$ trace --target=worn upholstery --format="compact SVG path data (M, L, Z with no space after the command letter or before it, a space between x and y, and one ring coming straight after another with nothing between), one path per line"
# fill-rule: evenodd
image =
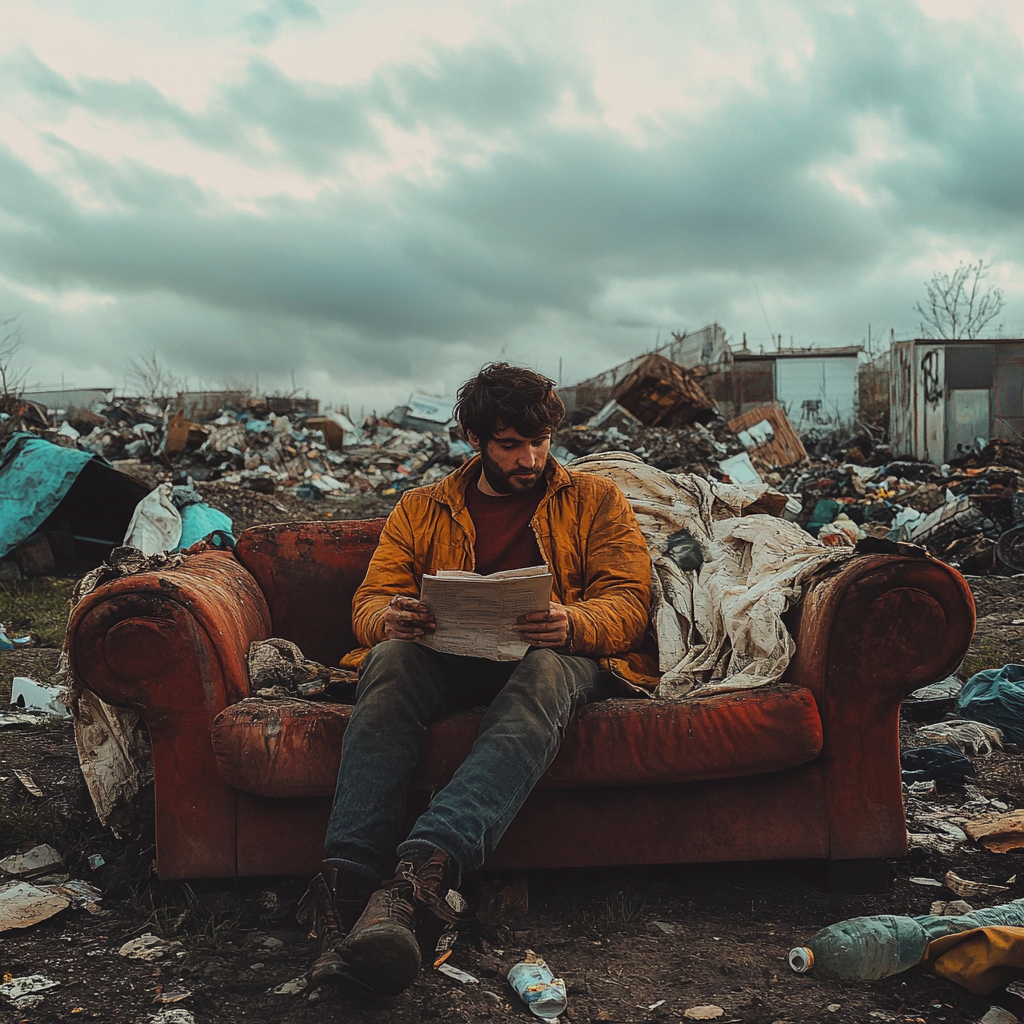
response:
M561 750L538 785L545 787L648 785L751 775L780 770L812 760L821 751L821 726L816 703L807 689L782 686L693 701L604 700L584 707L567 727ZM293 700L252 698L226 708L214 721L212 739L221 779L237 789L265 797L296 798L333 795L350 706ZM415 788L433 790L444 787L469 752L484 714L482 709L447 716L432 731L427 750L412 783Z

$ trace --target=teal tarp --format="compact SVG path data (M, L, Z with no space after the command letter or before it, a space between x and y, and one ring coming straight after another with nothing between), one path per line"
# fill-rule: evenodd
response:
M957 701L957 709L962 717L990 724L1002 730L1008 740L1018 745L1024 745L1024 665L1010 663L998 669L983 670L975 674L964 684Z
M94 460L105 466L106 462L97 456L75 449L60 447L26 432L18 432L13 435L0 456L0 557L4 557L19 544L33 534L62 501L86 465Z
M204 503L196 503L187 506L181 510L182 533L177 550L184 550L201 540L209 538L219 547L234 547L235 539L232 533L233 525L231 519L224 513Z

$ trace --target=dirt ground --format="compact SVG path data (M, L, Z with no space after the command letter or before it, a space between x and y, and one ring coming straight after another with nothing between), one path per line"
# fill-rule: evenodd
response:
M268 878L238 883L162 883L149 871L154 853L151 833L120 841L98 824L80 776L71 727L0 730L0 857L28 842L49 842L62 853L72 878L86 879L103 891L98 915L71 908L31 928L0 933L0 975L43 975L59 983L34 1007L18 1010L0 998L0 1023L99 1020L147 1024L169 1009L188 1010L197 1022L272 1024L333 1021L367 1024L533 1019L504 978L528 948L537 951L568 984L570 1021L686 1022L685 1010L709 1004L722 1008L717 1020L761 1024L833 1021L977 1022L995 1001L1014 1007L1012 996L979 997L917 968L876 983L841 984L793 973L786 963L787 950L829 923L868 913L927 914L933 900L955 898L948 890L911 883L912 876L941 880L947 869L972 880L1002 883L1024 873L1024 851L998 855L964 843L947 855L917 848L895 865L893 890L865 897L829 892L823 866L815 862L678 866L533 873L527 878L485 875L478 881L487 923L459 940L450 962L479 980L469 986L432 971L396 1000L376 1002L330 986L311 988L304 983L315 945L293 918L306 878ZM970 579L979 610L979 631L962 673L1021 659L1024 577ZM981 793L1024 808L1024 752L1014 749L974 759ZM7 702L12 675L47 676L59 654L53 645L0 656L0 701ZM117 952L124 943L148 931L176 943L156 962L128 959ZM954 808L966 799L963 790L924 797L933 806ZM45 795L33 798L13 772L27 770ZM235 514L260 520L260 509L242 510L246 496L223 495L239 504ZM10 621L11 587L0 593L0 621ZM297 978L296 994L275 994L273 989ZM98 853L104 865L91 871L86 858ZM1024 894L1014 884L999 902ZM341 517L323 501L323 518ZM32 628L31 613L22 613L22 628ZM295 513L283 503L282 521Z
M222 511L232 519L236 536L251 526L283 522L383 518L387 517L399 496L382 497L373 492L362 494L346 494L339 498L324 498L318 501L306 501L286 492L267 495L218 481L196 483L196 487L206 502Z

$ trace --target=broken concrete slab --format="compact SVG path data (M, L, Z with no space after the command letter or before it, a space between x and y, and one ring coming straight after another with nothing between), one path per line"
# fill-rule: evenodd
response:
M0 932L12 929L29 927L53 916L69 906L70 900L46 887L40 887L24 881L16 881L0 886Z
M0 871L10 877L22 880L29 880L64 870L65 866L61 854L50 845L40 844L26 851L17 853L0 860Z

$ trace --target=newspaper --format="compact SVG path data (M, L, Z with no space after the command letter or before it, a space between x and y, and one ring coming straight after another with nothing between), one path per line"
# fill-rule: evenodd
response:
M530 648L515 627L519 616L529 612L549 610L552 590L552 577L546 565L497 572L488 576L460 570L440 570L434 575L425 575L422 580L420 600L434 613L437 628L432 636L419 642L445 653L478 657L499 661L521 660Z

